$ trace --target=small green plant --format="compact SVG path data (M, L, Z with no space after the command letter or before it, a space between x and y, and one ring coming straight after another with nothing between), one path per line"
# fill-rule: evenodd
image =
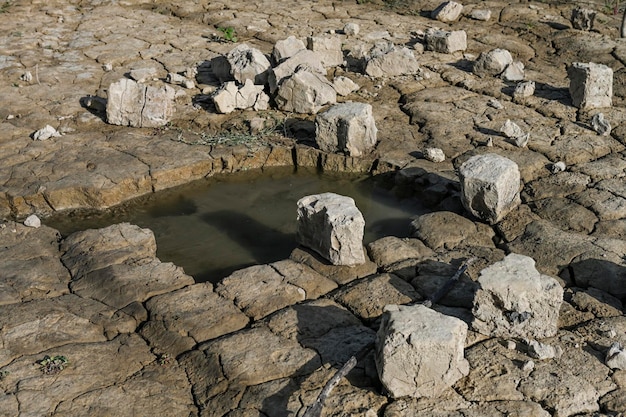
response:
M2 380L7 377L10 373L9 371L5 370L1 371L0 372L0 380Z
M168 354L166 353L162 353L164 354L158 354L156 359L156 363L161 366L167 366L172 365L173 361L172 357Z
M37 361L37 363L40 367L40 369L43 373L47 375L51 375L56 374L62 371L69 363L68 359L64 356L59 356L59 355L51 357L47 355L41 360Z
M222 33L223 39L229 42L237 42L238 40L235 29L232 27L219 27L218 30Z

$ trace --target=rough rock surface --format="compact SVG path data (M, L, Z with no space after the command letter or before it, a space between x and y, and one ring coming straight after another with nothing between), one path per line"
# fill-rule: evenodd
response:
M472 327L485 335L505 337L515 337L529 339L538 339L554 336L558 330L557 323L560 309L563 298L563 290L557 280L548 276L540 274L535 268L533 259L526 256L515 254L509 254L501 261L481 271L478 281L479 287L475 295L473 311L474 319L472 323Z
M377 127L372 112L371 105L364 103L342 103L331 106L328 110L317 115L315 120L316 128L316 142L321 150L328 152L344 152L348 155L358 157L372 150L377 142Z
M333 193L323 193L323 194L307 196L298 201L296 239L300 244L313 249L334 265L357 265L365 262L363 247L363 238L365 222L361 213L356 206L352 198L338 195Z
M166 85L159 87L141 84L129 79L122 79L109 85L106 110L107 122L115 125L135 127L160 127L168 123L174 114L176 91L171 87Z
M249 79L254 84L263 85L267 80L269 70L271 66L270 62L261 51L246 44L242 43L231 50L224 56L215 58L211 61L213 74L222 82L233 80L243 85Z
M591 31L571 28L572 2L468 2L457 20L446 24L432 20L431 12L440 2L316 1L306 7L292 2L231 0L226 6L210 0L155 2L140 0L67 2L63 1L0 2L0 88L3 104L0 108L0 301L4 319L0 336L9 362L0 366L0 415L79 415L161 415L184 416L301 415L347 358L372 342L385 302L412 303L429 296L466 258L476 258L454 289L433 309L471 323L468 301L479 272L511 252L532 256L540 273L556 277L567 288L555 336L539 342L562 349L563 355L544 360L531 359L525 343L468 332L465 353L471 372L435 398L392 400L382 392L371 352L335 388L325 403L323 415L407 416L606 415L625 413L626 371L606 367L606 356L614 342L626 346L623 304L626 300L626 193L623 186L626 133L626 50L619 36L621 13L614 14L601 2L583 4L598 11ZM271 267L307 293L307 300L280 309L240 330L222 328L223 335L194 346L186 327L200 339L214 324L176 326L182 317L207 314L180 300L181 311L156 311L150 300L174 294L192 298L196 291L215 299L192 284L118 309L71 292L71 277L114 265L153 262L154 238L138 230L109 236L110 246L96 252L72 251L73 237L61 238L47 227L25 229L22 220L35 213L45 226L48 214L75 209L100 209L209 176L272 166L295 166L371 174L394 183L396 191L419 197L425 207L443 215L423 218L419 237L379 243L363 265L339 267L300 247ZM237 45L219 34L221 28L269 57L278 40L332 35L341 39L345 63L326 72L315 51L299 50L294 61L269 73L270 94L301 65L332 79L345 76L360 86L345 99L371 104L378 128L376 154L363 158L324 153L315 147L312 117L269 109L260 115L248 110L216 115L210 96L221 86L210 65L213 58L224 56ZM494 152L519 164L523 203L493 227L467 218L462 209L457 168L470 157ZM158 89L169 73L176 84L175 112L164 126L136 128L105 123L109 85L130 76ZM612 131L606 137L593 130L592 112L572 106L567 69L575 62L604 64L614 72L612 106L601 109ZM239 352L233 362L249 364L257 356L264 364L255 381L270 379L251 386L224 379L199 382L193 390L187 375L197 368L199 381L221 353L198 355L206 342L231 340L222 347ZM481 53L503 48L524 65L524 78L536 82L535 95L511 100L514 85L499 77L476 77L471 64ZM365 66L376 43L406 45L417 59L399 56L397 68L419 62L416 72L394 75L394 62L378 77L364 75ZM446 31L466 31L468 48L462 53L444 54L425 49L421 32L438 24ZM524 149L498 133L508 118L533 136ZM289 353L279 350L287 338L294 354L314 351L320 359L294 361L284 373L264 365L290 363ZM56 374L45 374L40 363L46 355L66 357L70 364ZM225 319L246 316L232 301L220 299L215 308L227 307ZM437 163L423 158L425 148L441 148L447 160ZM61 136L35 141L32 134L50 124ZM253 119L281 121L270 134ZM243 144L222 143L223 137L251 135ZM167 346L194 360L182 367ZM273 328L252 339L249 332L270 322ZM160 316L152 321L148 305ZM354 22L360 31L346 30Z
M332 84L323 76L316 72L311 72L306 69L301 69L289 77L283 80L278 89L275 99L278 108L284 111L290 112L314 114L321 110L324 105L337 103L337 94Z
M467 325L461 320L446 316L421 305L411 306L399 306L389 305L385 310L377 336L376 345L376 362L381 381L392 397L396 398L405 396L420 397L436 397L469 372L469 365L463 356Z
M568 76L570 80L569 90L574 106L584 109L589 109L611 107L613 94L613 72L611 68L605 65L593 63L586 63L574 62L568 69Z

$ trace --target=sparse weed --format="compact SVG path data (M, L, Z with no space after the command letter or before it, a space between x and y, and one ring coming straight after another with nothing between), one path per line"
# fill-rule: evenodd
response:
M218 30L222 33L222 37L225 41L229 42L233 42L233 43L238 41L236 30L232 27L219 27Z
M51 357L47 355L42 359L36 362L40 367L40 369L44 374L49 375L56 374L62 371L69 363L68 359L64 356L59 355Z

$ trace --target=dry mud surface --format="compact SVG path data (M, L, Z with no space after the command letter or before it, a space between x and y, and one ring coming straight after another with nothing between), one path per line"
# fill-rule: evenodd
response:
M607 2L465 2L461 19L447 24L429 18L438 1L186 1L0 1L0 343L0 416L300 416L333 374L351 356L373 341L384 305L416 303L426 298L468 257L477 257L459 285L435 308L470 322L472 292L480 270L513 252L533 257L540 272L557 278L566 289L557 335L543 342L562 348L562 356L530 363L524 341L492 340L470 330L465 351L471 372L435 399L390 398L380 386L371 353L339 384L325 404L322 416L520 416L623 415L626 411L626 371L605 366L606 353L615 341L626 345L626 198L624 153L626 141L626 41L618 33L620 17ZM216 285L197 283L178 266L158 261L153 233L128 224L61 237L53 228L28 228L20 223L26 216L80 208L108 208L126 200L218 173L280 165L311 166L334 171L360 171L393 178L398 189L419 194L435 213L421 220L411 239L384 238L366 247L370 261L355 268L331 267L302 249L295 249L289 259L236 272ZM329 69L329 79L343 74L361 87L341 100L371 103L380 139L373 153L362 159L322 153L314 147L313 116L270 111L217 114L207 96L217 85L205 63L233 48L218 28L233 28L238 39L269 54L275 42L293 35L301 39L334 31L341 39L347 65ZM173 122L162 128L135 128L107 125L102 109L86 106L92 96L106 98L108 86L133 70L153 68L158 79L199 67L195 88L179 90ZM473 155L489 152L503 155L519 164L522 178L522 205L493 227L474 220L461 208L456 168ZM613 107L585 112L572 106L566 68L575 61L605 64L614 70ZM381 39L413 48L421 68L418 75L372 78L359 72L358 54ZM477 78L470 69L481 52L503 47L525 65L525 75L538 86L533 97L512 100L514 84L495 77ZM421 50L420 33L432 27L468 32L468 50L449 55ZM573 30L568 17L577 5L598 11L593 31ZM532 135L525 149L513 145L499 131L508 118ZM590 118L601 111L614 128L609 136L598 135L591 127ZM435 164L421 157L425 147L442 148L447 161ZM41 141L32 140L32 134L49 124L62 135ZM469 17L473 9L491 9L492 19L480 22ZM261 116L271 127L251 134L251 121ZM340 33L346 23L358 23L361 32L351 37ZM554 174L550 169L555 162L564 162L567 170Z

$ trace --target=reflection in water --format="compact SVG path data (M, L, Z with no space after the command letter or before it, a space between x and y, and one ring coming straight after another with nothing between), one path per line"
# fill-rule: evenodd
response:
M233 271L254 264L268 263L287 258L295 247L296 213L296 202L306 195L331 192L352 197L366 220L365 243L390 235L404 237L408 235L411 217L426 212L415 199L398 199L389 191L377 185L372 178L330 174L320 174L301 171L294 173L292 169L280 168L214 177L143 198L102 213L77 213L43 220L47 225L57 228L65 236L75 231L102 227L121 222L127 222L151 229L155 234L158 250L157 255L163 261L170 261L182 267L198 281L216 282Z

